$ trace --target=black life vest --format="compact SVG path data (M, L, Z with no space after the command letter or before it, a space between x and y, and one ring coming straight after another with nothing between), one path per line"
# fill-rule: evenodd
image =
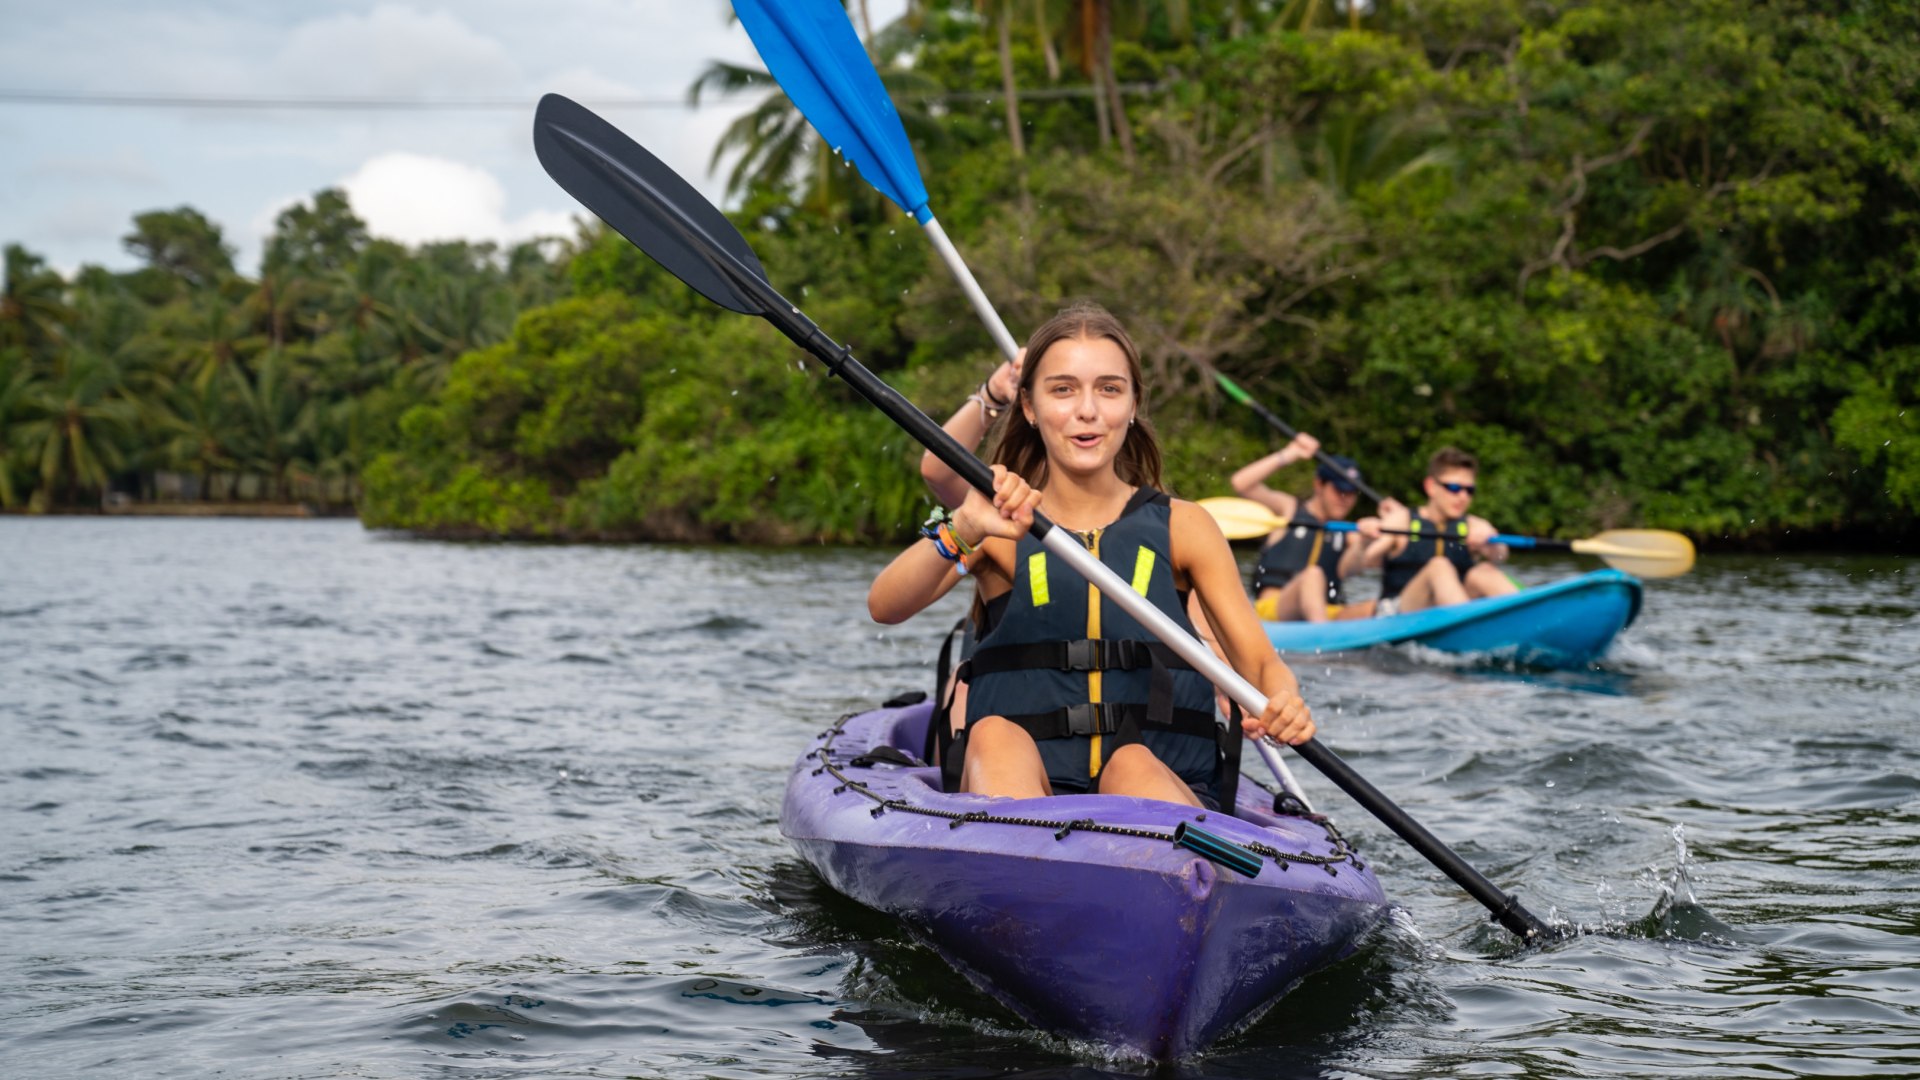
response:
M968 680L968 724L996 714L1023 727L1040 743L1055 788L1090 789L1103 764L1116 748L1136 741L1144 744L1185 781L1230 808L1240 737L1237 722L1226 738L1215 718L1212 684L1030 535L1019 540L1008 607L960 671ZM1098 558L1191 635L1183 594L1175 588L1170 546L1170 499L1163 493L1143 488L1130 499L1119 520L1081 539Z
M1328 578L1328 604L1345 604L1345 595L1339 565L1350 536L1343 532L1330 532L1317 526L1325 524L1322 519L1308 511L1303 502L1297 506L1291 520L1291 525L1280 538L1264 548L1254 569L1252 591L1256 598L1264 589L1285 587L1306 566L1318 564Z
M1408 528L1413 534L1401 551L1387 560L1382 569L1381 600L1398 596L1427 563L1435 557L1447 558L1463 578L1472 568L1474 560L1465 543L1468 527L1465 519L1457 519L1438 525L1417 514L1411 518Z

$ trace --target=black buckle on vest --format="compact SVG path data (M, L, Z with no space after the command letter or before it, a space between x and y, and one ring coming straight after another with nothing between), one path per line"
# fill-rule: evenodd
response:
M1100 642L1093 639L1079 639L1066 642L1062 651L1060 671L1068 672L1096 670L1099 663L1098 647Z
M1077 703L1066 708L1064 712L1069 734L1075 736L1104 734L1106 730L1101 707L1093 703Z

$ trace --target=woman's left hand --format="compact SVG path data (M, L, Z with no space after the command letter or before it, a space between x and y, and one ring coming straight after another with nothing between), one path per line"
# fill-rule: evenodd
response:
M1309 707L1298 694L1285 691L1268 696L1266 708L1260 716L1243 718L1243 729L1247 737L1256 739L1267 736L1291 745L1302 743L1314 737L1316 730Z

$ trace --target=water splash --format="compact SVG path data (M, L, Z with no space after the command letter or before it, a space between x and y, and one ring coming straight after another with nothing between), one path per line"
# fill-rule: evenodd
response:
M1675 860L1670 872L1663 877L1659 865L1649 866L1648 872L1658 891L1653 910L1627 929L1649 938L1722 943L1732 943L1738 935L1734 929L1714 916L1697 898L1692 869L1697 867L1690 857L1684 825L1676 824L1670 830L1675 849Z

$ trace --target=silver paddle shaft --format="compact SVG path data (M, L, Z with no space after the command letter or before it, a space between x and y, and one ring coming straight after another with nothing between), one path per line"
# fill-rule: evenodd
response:
M1268 698L1164 612L1139 593L1065 529L1058 527L1048 530L1040 542L1136 620L1254 717L1263 714ZM1312 812L1312 807L1269 737L1255 743L1280 784Z
M957 281L984 325L1007 360L1011 361L1017 356L1018 344L935 217L930 216L923 225L923 229Z

